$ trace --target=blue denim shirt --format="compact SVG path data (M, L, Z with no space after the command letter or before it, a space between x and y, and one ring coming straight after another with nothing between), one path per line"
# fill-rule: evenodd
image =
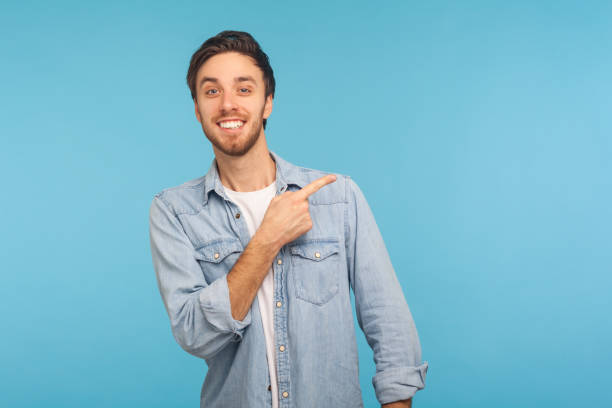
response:
M363 407L358 374L358 354L350 296L350 289L354 294L357 319L374 354L376 373L372 381L380 404L411 398L417 390L423 388L428 364L422 361L419 340L414 323L373 215L360 189L350 177L337 174L337 180L308 197L313 228L281 249L272 265L274 269L274 333L276 350L280 407ZM263 328L257 298L244 320L238 321L232 318L226 276L250 240L249 232L237 206L225 195L214 158L210 169L205 176L162 191L154 197L150 210L150 234L152 257L160 292L169 317L174 338L184 350L207 361L208 371L201 392L201 406L206 408L271 407L271 393ZM276 194L297 190L327 173L293 165L271 152L276 165Z

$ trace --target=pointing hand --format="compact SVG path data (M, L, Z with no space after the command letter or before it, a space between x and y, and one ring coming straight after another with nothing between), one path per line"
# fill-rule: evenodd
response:
M257 233L261 237L263 236L269 242L273 242L278 249L302 235L311 229L313 225L309 210L308 197L326 185L336 181L336 176L332 174L321 177L297 191L287 191L280 195L276 196L271 200Z

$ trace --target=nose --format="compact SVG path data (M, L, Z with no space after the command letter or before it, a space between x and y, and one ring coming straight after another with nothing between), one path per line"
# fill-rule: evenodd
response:
M230 92L223 92L221 98L221 105L220 107L223 112L229 112L234 110L238 107L237 106L234 99L236 97Z

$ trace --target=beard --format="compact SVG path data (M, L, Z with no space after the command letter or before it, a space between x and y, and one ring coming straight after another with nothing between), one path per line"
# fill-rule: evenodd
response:
M245 124L240 135L224 135L215 121L212 125L212 128L207 125L202 124L202 128L204 133L207 138L213 145L216 149L229 156L241 156L247 153L255 144L259 138L261 133L263 121L263 114L264 111L263 106L259 115L255 115L253 120L249 119Z

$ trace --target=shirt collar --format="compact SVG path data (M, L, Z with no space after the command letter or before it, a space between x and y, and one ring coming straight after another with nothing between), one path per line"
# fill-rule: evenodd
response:
M308 183L299 168L283 159L272 151L269 151L271 157L274 161L276 165L276 194L281 194L287 189L288 185L292 184L302 188ZM212 163L204 179L204 190L203 205L207 203L210 191L214 190L218 195L226 200L229 200L222 185L218 172L216 158L213 158Z

